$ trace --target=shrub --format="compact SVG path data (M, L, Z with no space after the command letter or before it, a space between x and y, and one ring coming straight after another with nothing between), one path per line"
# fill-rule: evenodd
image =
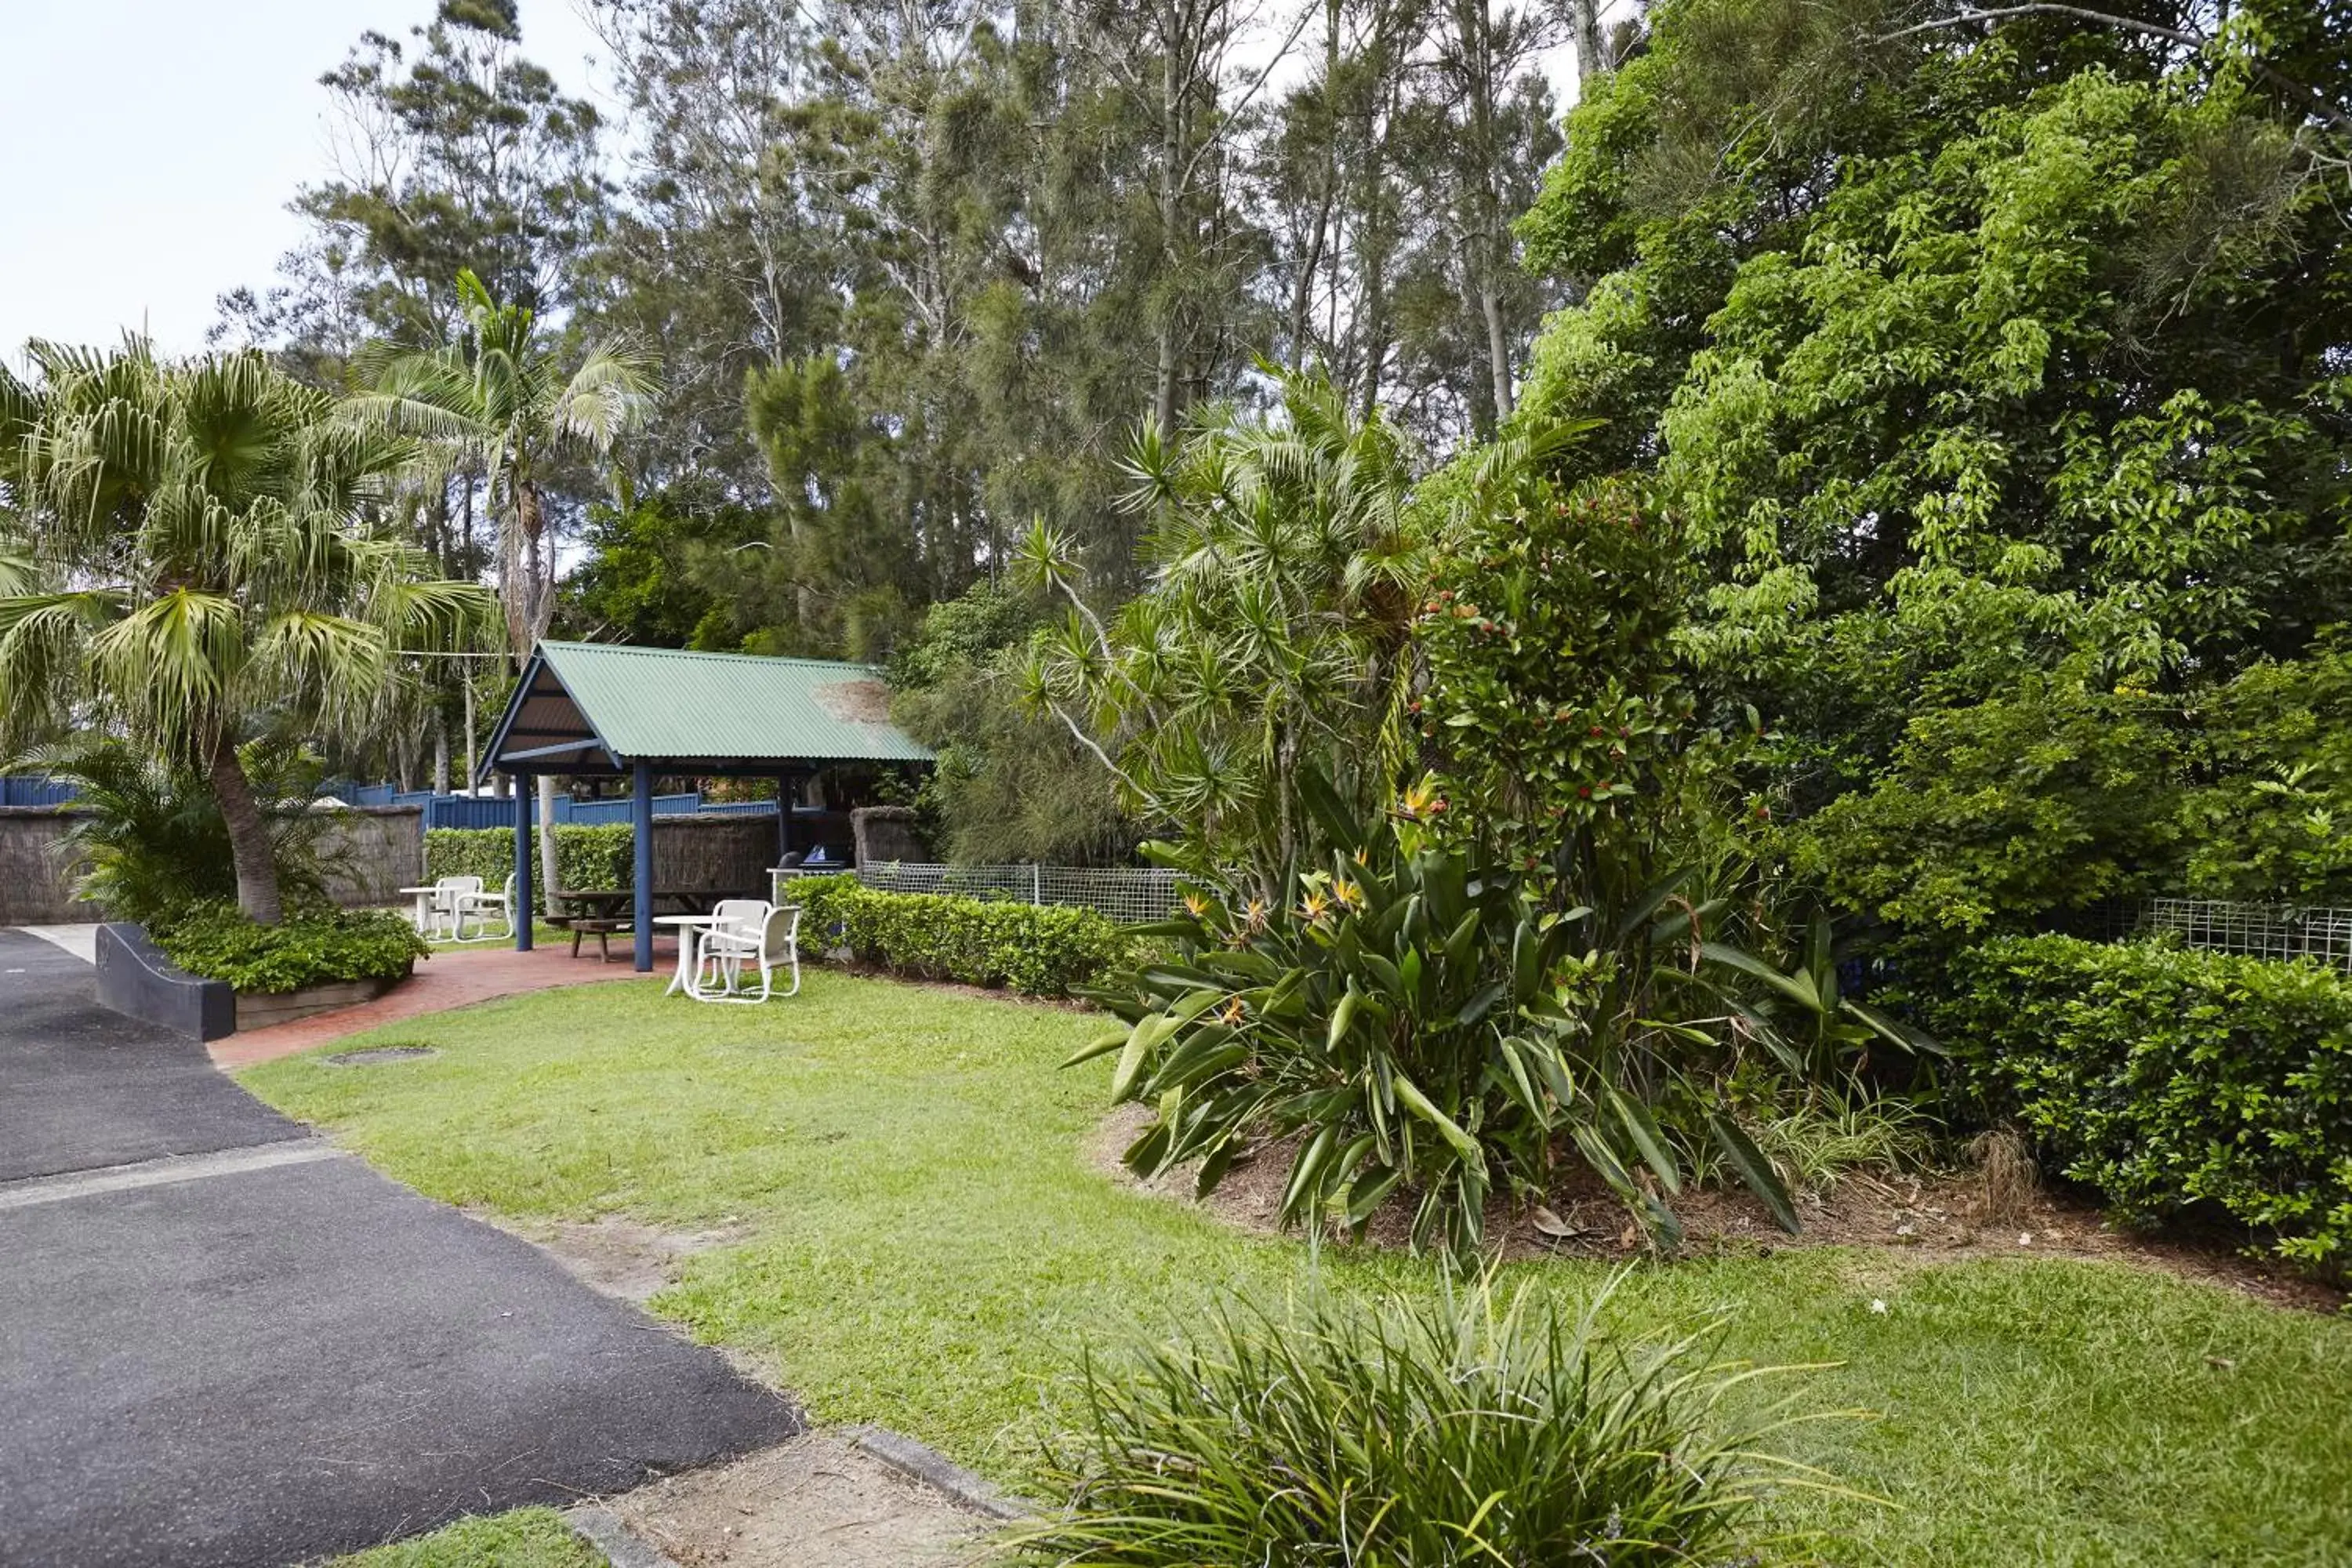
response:
M2276 963L2143 943L2107 945L2055 936L1995 940L1956 957L1952 994L1935 1007L1935 1018L1993 1108L2018 1116L2065 1175L2095 1186L2128 1218L2156 1219L2199 1203L2215 1204L2242 1223L2275 1232L2281 1253L2338 1273L2352 1258L2352 982L2313 962Z
M1037 906L959 896L892 893L866 889L851 876L798 879L790 887L791 898L802 907L803 941L813 949L845 947L857 960L914 977L961 982L1049 996L1063 995L1129 958L1134 944L1114 922L1088 909Z
M1521 1291L1499 1301L1485 1281L1431 1297L1360 1306L1317 1295L1278 1310L1234 1301L1176 1328L1169 1341L1083 1367L1083 1426L1045 1468L1066 1510L1013 1536L1033 1562L1148 1564L1353 1563L1405 1565L1603 1563L1623 1568L1696 1563L1766 1563L1777 1542L1757 1540L1759 1505L1798 1468L1768 1449L1789 1418L1771 1407L1740 1417L1731 1390L1754 1373L1706 1360L1703 1340L1626 1342L1601 1323L1607 1290L1573 1319Z
M855 875L838 874L827 876L805 876L791 879L784 886L785 899L802 908L801 940L803 948L821 952L845 945L843 899L862 888Z
M634 831L628 824L559 824L554 829L558 870L562 887L572 889L624 889L633 887ZM425 834L426 879L456 875L479 875L489 888L499 888L514 869L512 827L477 829L435 829ZM545 911L547 894L541 877L534 876L533 910Z
M1578 1160L1612 1190L1662 1247L1678 1244L1681 1228L1670 1205L1693 1152L1713 1148L1792 1233L1800 1226L1786 1189L1740 1126L1727 1092L1738 1049L1707 1029L1723 1020L1672 1021L1693 1000L1718 1001L1716 975L1668 970L1668 956L1698 963L1715 946L1690 952L1710 912L1677 897L1685 875L1668 875L1621 903L1551 915L1493 863L1436 842L1427 821L1440 804L1409 791L1391 819L1360 825L1317 766L1299 768L1301 792L1322 837L1322 868L1297 869L1272 889L1204 876L1191 883L1182 915L1154 929L1173 949L1120 973L1095 994L1121 1023L1070 1059L1118 1053L1111 1094L1160 1112L1121 1158L1146 1178L1198 1160L1197 1192L1213 1191L1235 1158L1258 1142L1296 1138L1279 1222L1360 1230L1392 1194L1415 1199L1411 1244L1464 1256L1481 1247L1487 1201L1498 1186L1517 1200L1545 1197L1557 1161ZM1764 1011L1743 1005L1742 1028L1798 1071L1806 1063ZM1741 953L1742 962L1788 985L1797 983ZM1843 1003L1808 993L1819 1010L1834 1013Z
M191 974L226 982L240 994L283 993L321 984L402 977L429 948L403 916L384 911L325 911L295 913L276 926L256 923L229 903L200 906L176 916L150 935L174 963Z

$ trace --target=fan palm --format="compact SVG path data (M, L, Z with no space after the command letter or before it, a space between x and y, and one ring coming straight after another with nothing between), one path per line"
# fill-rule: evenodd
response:
M499 539L499 595L510 651L520 667L551 622L554 606L554 550L546 533L549 482L569 462L608 459L620 438L641 422L654 388L643 359L625 344L593 344L567 374L532 310L495 301L476 275L467 269L457 279L465 328L458 340L433 350L402 353L385 346L363 355L359 368L368 387L347 401L347 416L355 425L417 439L426 456L420 468L434 483L460 471L484 475ZM554 779L541 774L538 807L542 871L551 890L557 885L553 836Z
M568 374L530 309L497 303L471 270L457 279L465 328L458 340L433 350L404 352L383 346L362 356L360 369L367 387L345 401L345 416L353 425L420 441L426 471L436 477L468 471L483 475L499 527L500 597L510 647L520 662L544 633L553 610L553 549L546 534L550 483L568 462L608 460L618 440L640 423L655 388L644 361L625 344L591 345Z
M110 727L203 773L226 821L239 905L254 920L275 923L282 908L266 810L239 757L238 742L263 723L308 736L362 735L403 679L403 653L464 638L489 607L478 585L433 579L427 556L368 529L368 507L414 454L409 443L338 420L332 398L289 379L257 353L236 353L167 363L137 339L109 353L33 343L34 384L0 373L0 479L9 504L0 574L0 721L16 742L95 726Z

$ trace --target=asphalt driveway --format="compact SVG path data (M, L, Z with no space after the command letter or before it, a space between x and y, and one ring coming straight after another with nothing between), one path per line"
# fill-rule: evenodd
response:
M798 1427L785 1402L625 1305L590 1291L530 1245L416 1194L309 1137L211 1068L202 1049L96 1007L88 966L39 940L0 930L0 1564L241 1565L298 1563L429 1528L459 1514L610 1492L772 1444Z

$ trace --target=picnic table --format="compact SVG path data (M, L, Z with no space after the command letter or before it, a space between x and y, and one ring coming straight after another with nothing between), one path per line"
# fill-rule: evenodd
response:
M558 890L555 900L583 910L582 915L550 917L550 923L572 931L572 957L578 958L583 936L593 935L598 938L600 959L609 961L609 936L634 929L634 890L625 889ZM722 894L709 889L655 889L651 897L656 912L667 903L677 914L704 915Z

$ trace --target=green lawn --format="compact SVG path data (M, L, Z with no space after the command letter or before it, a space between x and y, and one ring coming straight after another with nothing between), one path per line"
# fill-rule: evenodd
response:
M524 1509L503 1514L467 1520L430 1534L335 1560L328 1568L601 1568L605 1559L569 1529L556 1512L548 1509Z
M699 1007L661 996L659 980L538 994L401 1024L370 1037L433 1043L440 1057L354 1071L293 1058L242 1074L249 1088L292 1114L327 1125L388 1173L436 1197L517 1215L622 1215L676 1227L740 1226L749 1240L700 1257L654 1309L760 1359L824 1421L883 1421L1016 1484L1077 1344L1168 1316L1227 1284L1277 1289L1312 1267L1304 1245L1244 1237L1176 1205L1118 1189L1078 1154L1104 1110L1108 1062L1064 1073L1054 1065L1101 1026L1075 1013L813 972L802 997L760 1008ZM1835 1561L1882 1563L2341 1563L2352 1561L2352 1321L2288 1312L2126 1267L2043 1260L1930 1267L1869 1250L1818 1250L1644 1268L1626 1282L1617 1307L1643 1325L1725 1320L1731 1350L1761 1362L1839 1363L1810 1384L1823 1408L1867 1407L1876 1418L1806 1428L1803 1453L1886 1505L1838 1498L1790 1500L1789 1517L1842 1536ZM1426 1285L1427 1265L1327 1248L1320 1266L1339 1289ZM1598 1266L1559 1262L1522 1269L1539 1288L1580 1297L1606 1278Z

